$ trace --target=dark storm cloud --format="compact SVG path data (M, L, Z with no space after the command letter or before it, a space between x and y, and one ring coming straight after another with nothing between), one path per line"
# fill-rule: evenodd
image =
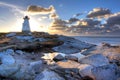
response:
M80 19L74 18L70 18L69 21L69 23L72 23L78 21Z
M107 19L107 24L112 26L115 25L120 25L120 13L117 13L113 15Z
M50 8L45 8L40 6L32 5L30 5L27 9L28 12L35 13L51 13L55 12L55 10L53 6L48 7Z
M89 18L102 17L106 15L110 15L111 13L111 12L109 9L105 8L94 8L93 10L88 13L87 17Z

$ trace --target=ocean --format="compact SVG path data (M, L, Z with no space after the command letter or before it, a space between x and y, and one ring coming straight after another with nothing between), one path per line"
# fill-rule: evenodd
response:
M113 37L115 36L112 37L108 36L110 37L97 36L75 36L73 37L77 39L85 42L94 44L99 45L104 42L107 43L109 43L113 45L120 45L120 37Z

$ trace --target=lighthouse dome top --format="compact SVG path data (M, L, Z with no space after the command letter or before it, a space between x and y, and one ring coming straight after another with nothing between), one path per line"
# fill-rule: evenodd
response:
M26 16L22 19L31 19L27 16Z

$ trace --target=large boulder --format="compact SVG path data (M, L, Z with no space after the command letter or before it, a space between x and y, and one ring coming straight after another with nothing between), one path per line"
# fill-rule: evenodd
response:
M70 37L63 36L59 36L58 38L59 40L64 42L65 43L61 45L53 48L55 51L67 54L76 53L81 51L81 50L90 48L94 46L94 45L83 42L80 41Z
M0 53L0 56L1 64L6 64L7 65L14 64L15 63L15 59L13 58L14 57L9 54L5 54L4 52L2 53Z
M111 53L113 52L109 53L111 52L107 53L110 55L107 55L107 57L111 63L116 63L119 67L120 65L120 53Z
M15 65L17 64L9 65L3 64L1 65L0 66L0 76L5 77L6 77L10 78L11 76L12 75L13 75L20 70L21 66L19 65Z
M109 63L108 59L101 54L94 54L87 56L79 60L80 63L84 64L88 64L96 67L105 65L109 64Z
M65 57L64 57L60 54L59 54L52 59L55 61L60 61L65 59Z
M86 64L82 64L77 68L79 69L79 73L81 76L83 78L87 76L88 76L93 79L94 79L94 76L91 71L93 68L93 66Z
M89 78L92 78L90 80L94 78L94 77L91 72L91 69L94 68L90 65L85 64L81 64L77 62L69 60L65 61L60 61L56 63L58 65L56 66L51 68L51 69L63 77L67 80L84 80L81 78L85 78L85 80L89 80L87 76L89 76Z
M38 73L43 69L42 62L40 59L39 61L31 62L29 65L28 70L31 72L35 74L36 73Z
M92 69L92 72L95 78L95 80L117 80L118 77L120 77L119 74L120 73L116 65L112 64L110 64L108 65L100 66Z
M56 73L50 70L44 70L42 73L38 74L34 80L66 80L61 77Z
M35 76L35 74L31 73L28 71L26 70L28 69L22 68L19 70L14 74L9 77L15 80L33 80Z

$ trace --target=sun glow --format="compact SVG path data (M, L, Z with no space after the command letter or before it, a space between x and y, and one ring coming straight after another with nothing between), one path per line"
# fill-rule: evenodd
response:
M46 24L42 23L41 23L36 20L33 18L31 18L29 22L30 22L31 31L40 31L47 32L48 31L48 27L46 26L41 26Z
M30 17L29 24L30 24L30 28L32 32L37 31L47 32L48 31L48 27L46 26L41 26L45 24L39 22L32 17ZM14 23L11 29L11 31L16 32L17 31L21 31L22 29L22 25L24 21L23 19L17 19L17 22L16 20L15 25Z

